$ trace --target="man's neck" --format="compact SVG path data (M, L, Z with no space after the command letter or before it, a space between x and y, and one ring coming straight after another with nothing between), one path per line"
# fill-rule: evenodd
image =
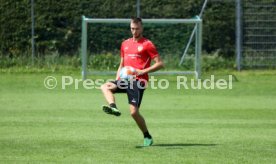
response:
M138 37L137 38L133 37L133 41L138 42L143 36L142 35Z

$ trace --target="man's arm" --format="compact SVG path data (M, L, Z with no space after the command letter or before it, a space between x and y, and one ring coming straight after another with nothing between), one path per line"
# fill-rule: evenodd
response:
M142 70L138 70L137 68L136 72L137 70L137 75L142 75L147 73L154 72L164 67L163 61L161 60L160 56L157 56L153 58L153 60L155 63L151 66L147 68Z
M124 58L121 57L120 65L119 65L116 76L116 80L118 80L120 76L120 71L124 64L123 61L124 63Z

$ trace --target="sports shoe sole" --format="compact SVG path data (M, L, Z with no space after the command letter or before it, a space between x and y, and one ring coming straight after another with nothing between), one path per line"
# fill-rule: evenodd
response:
M112 110L112 108L108 106L103 106L103 110L105 113L117 116L120 116L122 114L118 111L116 111Z
M144 145L142 146L146 147L151 146L153 143L153 139L144 139Z

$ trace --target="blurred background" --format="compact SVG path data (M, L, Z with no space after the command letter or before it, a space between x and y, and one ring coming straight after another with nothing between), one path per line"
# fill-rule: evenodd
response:
M83 15L89 18L127 18L138 15L143 18L193 18L202 11L203 26L202 65L203 71L221 68L228 69L269 68L274 68L276 64L276 14L276 5L274 0L187 0L119 0L61 0L57 1L27 0L14 1L10 0L1 0L0 7L1 18L0 19L0 68L24 67L29 68L50 68L54 70L59 67L66 66L73 68L80 68L81 62L80 56L81 34L81 17ZM88 67L99 70L115 70L119 62L118 56L121 41L131 36L128 25L126 24L94 24L88 26L88 48L89 54ZM167 69L188 69L193 66L194 43L189 47L188 56L181 66L178 62L182 56L191 35L194 25L192 24L168 26L162 24L146 26L144 35L154 42L165 61ZM203 6L205 2L208 2L204 9Z

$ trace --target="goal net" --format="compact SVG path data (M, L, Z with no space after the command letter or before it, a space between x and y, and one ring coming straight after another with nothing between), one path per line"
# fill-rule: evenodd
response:
M243 67L275 67L276 65L276 8L276 4L275 0L260 0L256 1L248 0L242 0L242 18L243 16L242 23L243 31L242 58L241 63Z
M165 63L166 69L155 74L193 74L196 78L200 78L200 62L202 42L202 20L198 17L191 19L143 19L143 24L144 30L143 35L152 41L156 46L158 51ZM82 21L81 55L82 63L82 78L86 79L88 75L105 74L114 74L118 67L120 60L120 46L123 40L130 38L131 36L129 24L130 24L130 19L102 19L96 18L94 19L83 16ZM195 26L196 29L194 42L189 49L183 64L179 67L179 61L183 53L183 51Z

